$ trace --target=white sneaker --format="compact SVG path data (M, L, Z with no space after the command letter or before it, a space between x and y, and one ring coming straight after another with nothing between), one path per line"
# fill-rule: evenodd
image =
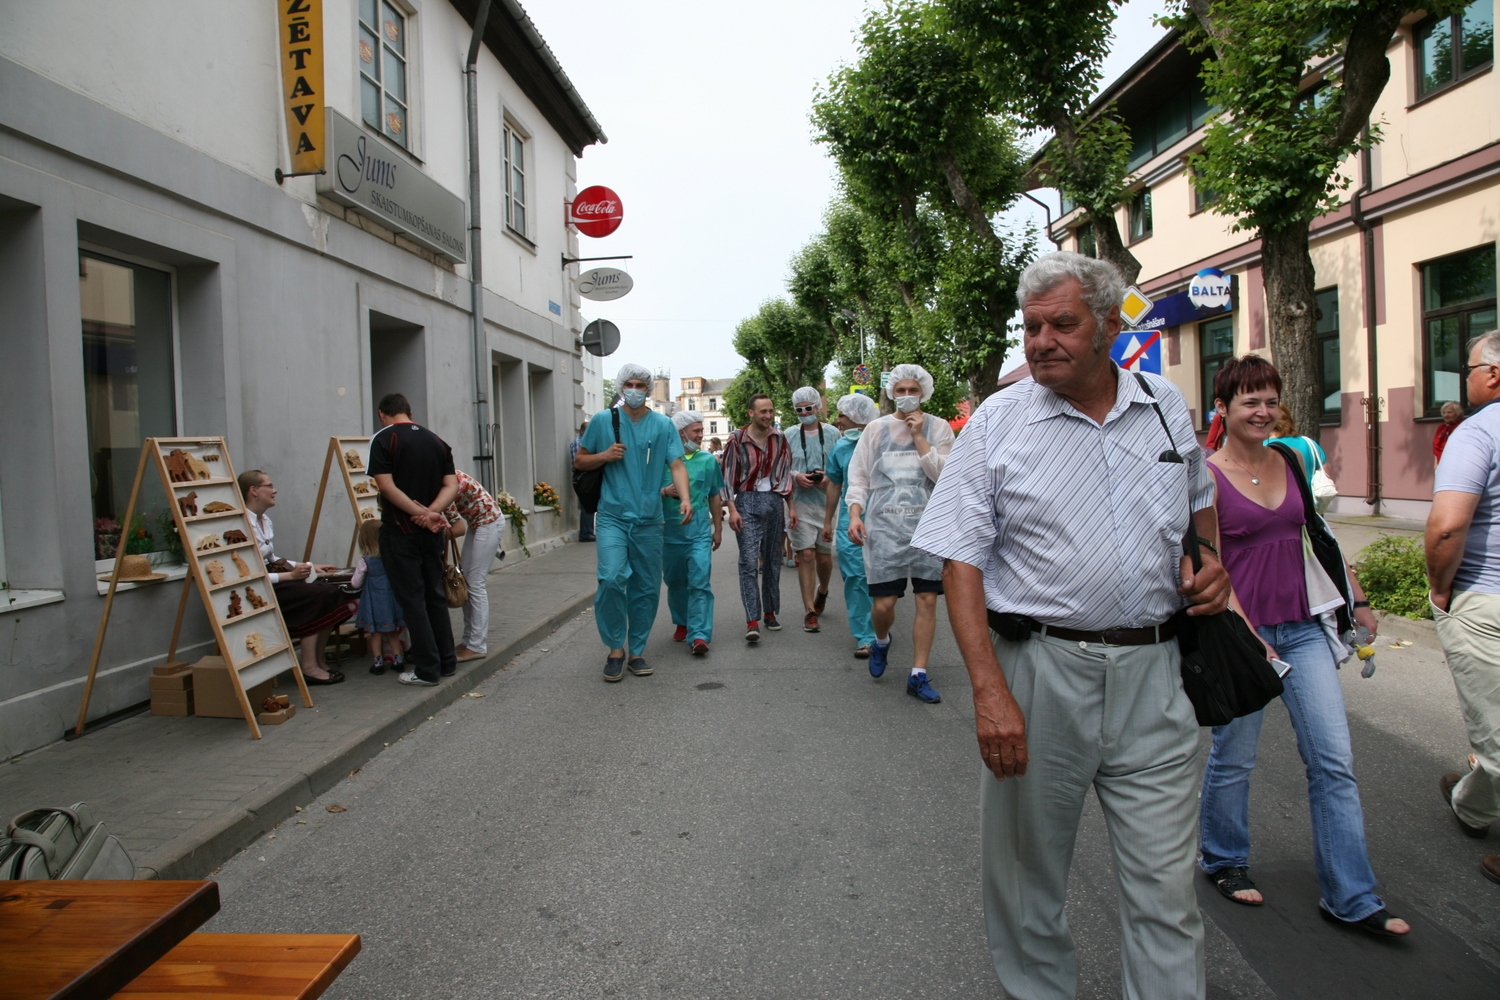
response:
M409 670L398 675L398 682L405 685L424 686L437 686L439 682L432 680L428 680L421 677L413 670Z

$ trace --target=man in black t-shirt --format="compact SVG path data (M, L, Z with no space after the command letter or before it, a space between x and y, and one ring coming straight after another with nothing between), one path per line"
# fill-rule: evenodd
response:
M443 549L447 522L442 513L457 496L458 486L450 447L435 434L411 421L411 408L405 396L395 392L384 397L378 407L382 429L370 441L368 471L379 487L382 516L379 551L392 591L402 608L411 640L406 671L397 676L400 683L431 687L456 670L456 658L443 576Z

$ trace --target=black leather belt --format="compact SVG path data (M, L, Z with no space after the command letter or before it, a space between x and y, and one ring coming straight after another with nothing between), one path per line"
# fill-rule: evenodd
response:
M1022 616L1000 613L987 608L987 617L991 630L1012 641L1023 641L1032 632L1065 640L1114 646L1129 646L1154 644L1168 641L1176 637L1175 623L1170 619L1158 625L1141 627L1108 629L1100 631L1084 631L1043 624Z

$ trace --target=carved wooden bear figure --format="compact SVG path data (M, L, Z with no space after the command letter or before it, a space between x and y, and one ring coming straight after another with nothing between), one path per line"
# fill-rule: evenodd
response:
M224 533L223 537L225 544L237 544L247 542L248 540L244 532L238 529L234 529Z

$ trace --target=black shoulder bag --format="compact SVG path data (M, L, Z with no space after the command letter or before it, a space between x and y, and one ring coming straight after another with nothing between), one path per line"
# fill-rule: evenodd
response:
M590 513L596 513L601 496L605 466L602 464L592 469L582 470L576 468L572 469L572 486L582 509ZM613 428L615 443L620 443L619 407L611 407L611 419Z
M1240 615L1229 609L1214 615L1189 616L1184 608L1173 616L1182 661L1180 669L1184 687L1201 727L1219 726L1260 710L1284 691L1282 681L1266 657L1264 645ZM1152 406L1173 448L1158 460L1186 464L1175 448L1175 442L1148 382L1138 373L1134 373L1143 391L1152 399ZM1183 552L1190 557L1195 573L1202 569L1201 552L1193 520L1189 487L1189 525L1183 540Z

